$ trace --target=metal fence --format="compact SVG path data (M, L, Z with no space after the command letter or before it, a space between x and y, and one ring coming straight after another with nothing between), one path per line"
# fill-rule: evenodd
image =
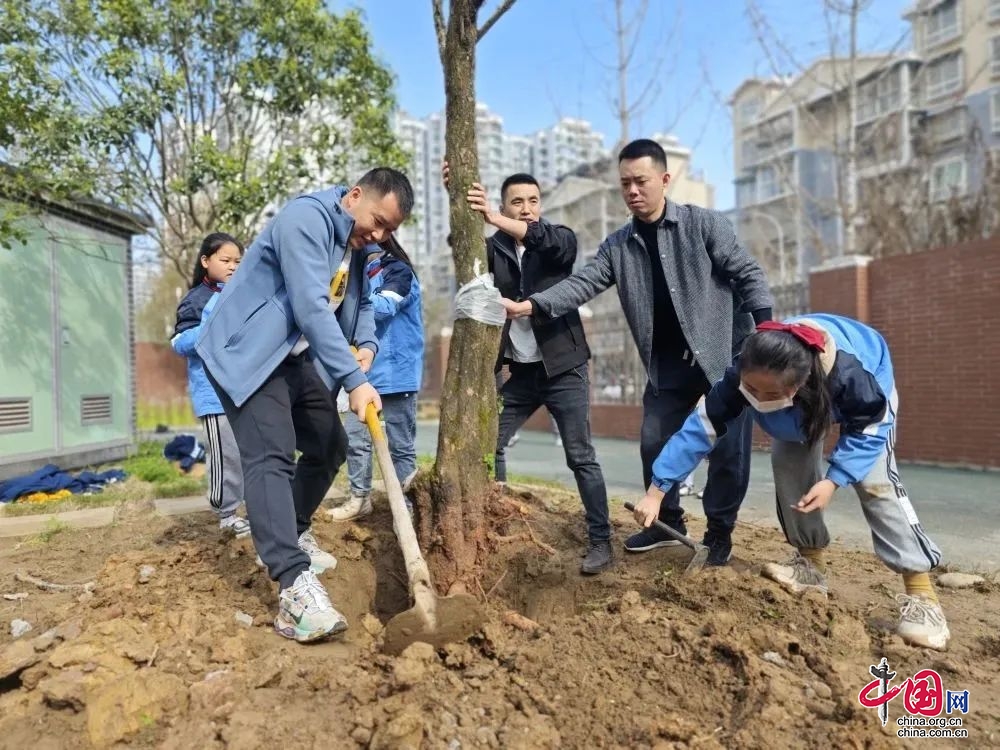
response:
M808 284L804 282L795 282L782 285L773 285L771 289L775 302L773 313L775 319L779 320L809 312L809 293Z

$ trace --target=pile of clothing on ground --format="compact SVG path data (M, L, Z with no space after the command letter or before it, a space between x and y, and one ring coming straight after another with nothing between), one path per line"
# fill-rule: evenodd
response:
M190 472L195 463L206 462L206 454L205 447L198 441L194 435L186 434L180 434L171 439L164 447L163 454L167 460L179 463L179 468L186 473Z
M37 471L0 482L0 503L21 502L40 503L65 499L73 494L91 494L102 491L106 485L126 479L126 473L118 468L102 472L83 471L73 476L50 463Z

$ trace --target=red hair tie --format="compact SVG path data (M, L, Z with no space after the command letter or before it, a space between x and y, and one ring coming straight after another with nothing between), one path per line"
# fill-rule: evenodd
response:
M797 323L784 323L776 321L764 321L757 325L756 331L780 331L792 334L809 348L820 352L824 352L825 338L822 332L812 327Z

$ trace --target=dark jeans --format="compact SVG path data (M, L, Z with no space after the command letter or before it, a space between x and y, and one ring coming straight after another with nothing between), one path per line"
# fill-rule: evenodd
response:
M726 433L717 443L708 459L708 480L703 496L703 506L709 528L724 531L731 531L735 525L738 511L748 488L752 442L752 417L748 408L742 416L727 424ZM711 390L707 380L698 368L691 376L655 393L648 382L643 399L643 417L640 446L643 474L643 486L648 488L652 480L652 465L669 438L677 432L694 409L700 397ZM665 495L658 518L671 526L678 526L684 513L680 504L678 483Z
M511 375L500 391L503 405L499 420L498 439L495 455L495 472L497 481L506 481L506 446L510 439L539 407L545 406L554 419L563 442L567 466L573 472L585 510L590 541L605 541L611 538L607 496L603 475L591 441L590 422L588 369L586 364L550 378L546 376L542 363L519 364L515 363L510 366Z
M244 496L254 544L272 579L278 581L282 589L289 587L310 564L309 556L298 547L298 536L310 527L312 516L321 503L337 472L346 459L347 437L338 415L333 397L320 378L309 350L300 356L287 358L243 405L237 408L225 393L216 387L239 447L244 475ZM302 453L295 461L295 449Z

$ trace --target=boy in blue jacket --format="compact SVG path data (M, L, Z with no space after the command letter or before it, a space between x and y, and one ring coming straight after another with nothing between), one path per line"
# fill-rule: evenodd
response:
M346 455L346 437L330 393L341 387L348 392L350 410L362 418L369 403L381 409L381 399L366 377L378 348L364 265L368 249L386 239L408 216L413 206L413 189L404 174L389 168L376 168L365 174L353 188L338 187L295 198L286 204L256 239L223 292L197 343L197 351L211 376L239 446L244 470L244 495L254 544L272 579L280 583L279 609L274 628L282 636L306 642L342 632L348 626L315 574L336 565L334 557L318 547L310 530L311 520Z
M381 396L386 434L395 470L405 493L417 472L415 444L417 396L421 385L424 357L424 338L420 284L405 253L393 237L389 239L389 250L370 254L366 270L371 290L370 299L374 312L379 351L368 377ZM352 413L346 413L345 420L349 443L347 459L351 493L345 503L328 511L332 520L340 522L357 519L371 513L372 464L371 441L367 426Z
M906 593L896 596L902 612L897 632L907 643L943 651L951 635L928 573L940 563L941 551L922 529L899 475L894 452L898 401L889 349L879 332L855 320L835 315L815 314L781 323L765 321L744 343L741 354L707 396L706 411L719 436L749 406L758 425L773 438L772 459L779 520L789 543L797 549L785 564L767 563L762 573L793 593L828 592L822 553L831 541L821 513L839 487L854 486L871 531L875 553L892 570L902 575ZM652 484L634 512L637 521L647 528L654 520L663 494L684 477L714 448L699 417L694 413L667 443L654 463ZM841 427L825 476L822 470L823 440L832 422Z

